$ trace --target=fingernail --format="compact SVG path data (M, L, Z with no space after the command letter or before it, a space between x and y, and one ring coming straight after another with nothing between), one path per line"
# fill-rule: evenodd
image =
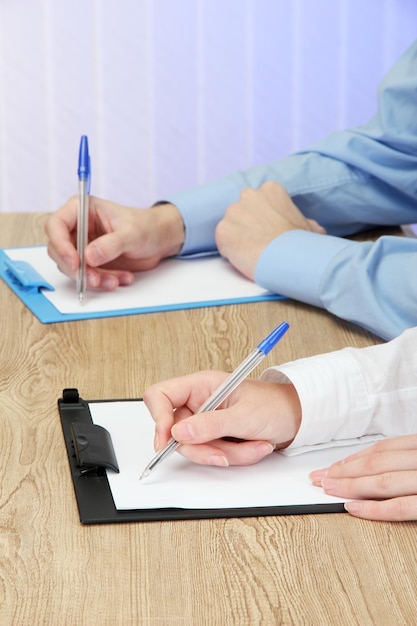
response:
M113 276L107 276L103 278L102 283L102 287L107 290L111 290L115 289L118 285L118 280Z
M326 475L327 471L328 470L317 470L310 473L309 477L313 484L316 485L321 486L322 482Z
M261 457L267 456L268 455L272 453L275 449L275 447L271 444L267 442L261 442L263 443L259 443L256 447L256 449Z
M194 430L191 424L187 422L180 422L174 426L172 430L172 434L177 441L188 441L193 439L195 435Z
M348 502L344 503L344 507L346 511L352 514L359 514L362 508L362 503L358 501L350 501L352 502Z
M229 463L226 457L219 455L212 455L208 460L210 465L222 467L228 467Z
M120 276L119 280L119 284L122 286L130 286L134 281L134 276L129 274L125 275L124 274Z
M102 264L103 260L103 256L100 251L99 247L94 243L93 243L89 245L88 256L89 263L91 264L99 266L98 265Z
M99 277L97 273L88 271L87 274L87 283L89 287L94 288L98 287L99 283Z

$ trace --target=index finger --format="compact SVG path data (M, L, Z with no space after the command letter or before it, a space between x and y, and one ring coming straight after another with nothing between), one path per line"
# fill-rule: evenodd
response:
M169 439L174 421L174 410L181 409L182 417L188 413L183 407L188 407L190 414L195 413L212 392L227 376L225 372L203 371L180 377L173 378L153 385L144 392L144 401L150 412L156 424L156 432L161 444Z
M345 509L354 516L370 520L385 521L393 522L398 521L412 521L417 520L417 495L412 495L380 501L371 500L365 501L354 501L345 503Z
M76 229L77 223L77 214L78 210L77 197L73 196L59 209L50 216L45 226L46 233L54 245L58 246L61 241L70 239L70 234Z
M45 231L49 239L48 246L48 253L61 269L69 273L78 267L78 256L74 242L77 223L77 198L73 197L62 207L50 216L45 226Z
M363 458L375 453L391 452L413 450L417 451L417 435L404 435L398 437L383 439L372 445L335 463L334 465L342 465L355 460Z
M155 384L149 387L144 394L144 401L151 413L154 420L158 423L162 418L161 416L168 411L184 406L188 406L192 412L196 412L218 386L229 375L223 372L207 370L169 379Z

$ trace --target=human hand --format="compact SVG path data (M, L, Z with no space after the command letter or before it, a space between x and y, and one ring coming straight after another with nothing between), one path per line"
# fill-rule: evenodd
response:
M200 464L223 466L236 465L250 465L259 461L275 449L284 447L292 441L298 431L301 420L301 409L297 393L291 384L280 384L248 379L236 388L217 410L195 414L207 399L227 377L227 373L216 371L202 371L190 375L170 379L153 385L144 393L144 400L156 424L155 439L155 447L157 451L164 448L171 436L183 445L177 449L189 459ZM233 438L244 441L233 441L223 438Z
M325 234L325 230L315 221L305 218L293 202L285 189L276 183L270 181L263 184L257 189L248 188L243 190L239 201L229 206L224 217L218 224L216 230L216 242L220 254L226 258L244 275L253 280L257 263L262 252L272 240L290 230L299 229Z
M355 500L345 504L346 510L352 515L370 520L397 521L417 520L417 435L408 435L380 441L370 447L334 464L326 469L312 472L310 478L315 485L322 486L325 492L331 495Z
M158 264L161 259L179 253L184 239L184 228L181 216L175 206L170 204L158 205L149 209L135 209L90 196L89 201L89 242L85 251L85 258L87 265L87 286L112 290L121 285L130 285L134 279L134 272L150 269ZM76 248L78 202L76 197L72 197L64 206L50 216L45 228L49 239L48 252L62 272L75 279L79 265L79 257Z

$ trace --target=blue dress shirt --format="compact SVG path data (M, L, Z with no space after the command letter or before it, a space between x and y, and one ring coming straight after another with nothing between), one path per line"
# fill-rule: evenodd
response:
M229 205L237 201L245 187L258 188L263 182L272 180L285 187L295 203L305 216L316 220L328 230L326 236L300 230L290 231L274 239L261 254L255 272L255 282L269 290L325 309L342 318L358 324L386 339L396 337L405 329L417 325L417 239L385 236L374 242L355 242L343 237L382 225L397 225L417 222L417 40L405 53L382 81L378 94L378 112L366 125L334 133L310 148L273 163L253 168L169 198L181 212L186 230L186 238L181 255L216 252L215 229Z

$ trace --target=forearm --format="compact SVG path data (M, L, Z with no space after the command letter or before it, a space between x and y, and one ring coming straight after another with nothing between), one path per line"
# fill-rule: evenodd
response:
M297 435L289 448L294 449L306 446L329 445L348 443L365 436L376 437L380 436L389 437L415 433L417 429L417 416L414 409L417 404L417 328L412 328L391 342L363 349L349 348L339 351L299 360L266 370L262 376L263 380L279 382L290 381L296 389L301 405L301 425Z
M392 237L381 237L378 241L361 243L333 237L318 235L314 233L294 230L277 237L261 254L255 272L255 281L265 288L288 297L327 309L337 316L360 325L386 339L391 339L407 328L417 325L417 283L414 278L417 258L417 240L412 238Z
M285 159L239 172L218 181L169 198L178 208L183 217L187 232L183 254L216 250L214 234L216 225L223 217L228 206L238 201L244 187L258 188L263 182L272 181L283 186L306 217L316 219L331 235L344 236L378 225L394 225L417 222L417 192L415 173L417 169L417 132L415 96L417 85L417 41L402 57L387 75L380 87L378 101L378 112L368 123L354 129L335 132L313 146Z
M225 178L170 197L170 201L177 206L185 225L186 237L182 254L216 251L215 228L224 215L228 207L239 200L241 192L246 188L259 188L264 182L273 181L283 186L288 192L297 206L307 218L315 219L331 234L339 236L348 235L379 225L395 225L417 221L417 197L411 197L370 175L365 171L342 162L345 146L349 141L348 133L339 133L339 158L333 158L314 152L293 155L270 164L252 168L243 172L237 172Z

